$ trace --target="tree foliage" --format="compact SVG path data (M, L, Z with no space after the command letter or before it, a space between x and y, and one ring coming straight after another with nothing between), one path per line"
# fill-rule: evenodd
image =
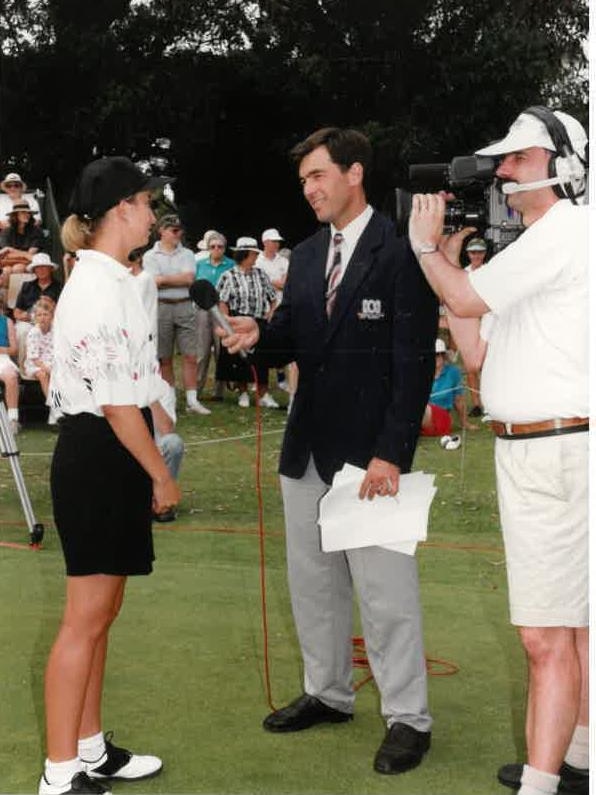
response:
M233 235L258 233L264 226L279 225L292 240L311 229L314 222L304 206L286 151L314 128L327 124L350 125L365 130L375 143L376 161L371 187L373 199L380 204L393 186L404 182L407 163L443 160L469 152L502 132L521 108L540 102L559 105L587 121L587 76L583 42L587 36L588 10L584 0L291 0L103 0L91 4L80 0L0 0L1 69L0 74L0 158L3 166L20 166L35 183L50 175L62 208L79 167L97 154L118 152L145 159L154 153L157 139L169 139L168 167L176 177L176 197L195 235L212 226Z

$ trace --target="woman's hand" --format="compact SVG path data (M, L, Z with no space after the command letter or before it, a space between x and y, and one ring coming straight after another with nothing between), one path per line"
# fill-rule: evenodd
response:
M176 482L169 476L162 480L153 480L153 491L152 508L154 513L159 514L172 509L179 503L181 496L180 490Z

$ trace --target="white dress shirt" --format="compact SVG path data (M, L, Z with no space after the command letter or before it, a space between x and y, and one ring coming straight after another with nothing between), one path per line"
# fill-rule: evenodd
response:
M343 236L343 240L340 246L341 260L341 270L340 281L343 276L355 249L359 239L372 216L373 210L371 206L367 205L363 212L346 225L343 229L339 230L331 223L330 228L331 236L327 261L326 274L329 274L332 265L334 250L333 239L335 234L339 231Z

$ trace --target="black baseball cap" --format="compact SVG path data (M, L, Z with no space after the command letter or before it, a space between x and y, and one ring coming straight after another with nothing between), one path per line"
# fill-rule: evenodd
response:
M172 180L168 177L155 177L144 174L129 158L121 156L110 156L101 158L91 162L83 169L75 186L69 205L70 212L80 217L92 220L98 218L122 200L142 191L152 191L163 187Z

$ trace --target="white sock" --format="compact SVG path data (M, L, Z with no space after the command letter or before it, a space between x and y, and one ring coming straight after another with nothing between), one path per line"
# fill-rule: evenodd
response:
M576 768L585 769L589 769L589 730L588 726L576 725L565 759L566 763Z
M49 784L59 786L63 786L69 783L76 774L83 771L83 766L79 756L72 759L60 762L53 762L48 759L45 760L44 771L45 777Z
M532 767L526 764L524 764L521 780L521 787L517 795L555 795L560 779L559 775L552 774Z
M197 393L196 389L186 390L186 400L187 406L195 405L197 402Z
M96 762L103 756L106 751L105 741L103 732L100 732L95 735L85 738L79 739L78 744L78 753L81 760L88 762Z
M18 422L19 415L18 412L18 408L8 408L7 411L8 419L10 420L14 420Z

